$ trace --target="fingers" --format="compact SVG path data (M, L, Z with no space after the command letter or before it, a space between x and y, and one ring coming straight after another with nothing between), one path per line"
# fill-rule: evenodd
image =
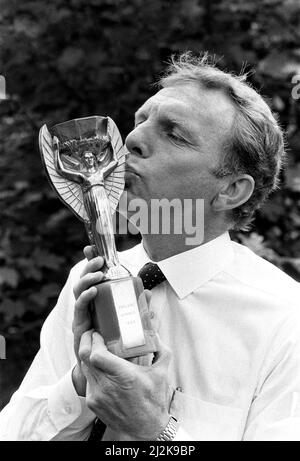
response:
M157 305L153 304L150 310L150 305L152 297L152 293L151 291L146 289L144 292L146 300L147 306L147 310L149 314L149 316L152 322L155 318L157 313ZM155 330L154 326L153 324L153 327Z
M85 247L84 252L88 258L92 256L92 259L89 260L84 269L78 282L74 286L73 290L75 299L78 299L81 294L90 287L95 285L101 282L104 278L104 274L99 270L103 267L104 261L103 257L99 256L94 258L93 255L93 249L90 245L89 247Z
M150 318L149 306L151 295L150 293L149 295L149 290L145 291L144 291L139 295L138 302L141 318L145 316Z
M90 367L90 357L92 349L92 340L93 330L89 330L84 332L81 337L78 355L79 356L80 364L82 372L87 380L87 385L91 384L95 382L95 377L93 372L93 368ZM88 391L86 388L86 395L88 395Z
M102 281L104 277L104 274L100 271L92 273L89 273L81 277L78 282L74 285L73 291L74 293L75 299L78 299L81 295L85 291L92 287L93 287Z
M149 290L144 290L145 295L148 307L149 308L152 295L151 291Z
M141 366L145 367L149 367L152 365L154 354L152 353L148 353L148 354L141 356L140 356L133 358L127 359L132 363Z
M81 275L81 277L82 277L88 273L93 272L100 271L104 264L104 260L103 257L99 256L95 257L94 257L90 260L89 260L84 269ZM90 250L88 250L89 253L88 253L90 257Z
M157 368L158 367L162 367L167 369L169 366L172 356L171 350L161 341L158 335L157 334L158 344L158 350L155 354L154 360L152 366Z
M89 261L95 257L97 256L95 251L95 247L91 245L87 246L83 249L83 252L87 260Z
M81 293L77 299L75 303L74 318L74 323L77 325L83 324L89 317L89 306L90 302L94 299L97 294L97 288L93 286L86 290Z
M94 286L98 284L103 280L104 275L100 270L105 260L101 257L94 258L93 250L93 246L89 246L84 249L84 252L88 260L89 260L79 280L75 284L73 288L74 297L75 297L74 315L72 327L74 335L74 349L77 358L79 354L79 345L82 334L92 327L90 311L90 304L97 294L97 288Z
M93 330L88 330L82 334L80 341L79 352L78 354L81 361L88 362L89 360L92 349L92 338Z

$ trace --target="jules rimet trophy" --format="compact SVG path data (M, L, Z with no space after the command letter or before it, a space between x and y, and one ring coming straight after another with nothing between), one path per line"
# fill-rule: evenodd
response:
M89 308L94 327L103 337L107 347L113 353L124 358L141 356L157 350L156 335L152 329L148 314L147 304L141 279L133 276L120 263L116 249L112 217L115 212L124 188L125 158L125 151L118 128L110 117L93 116L72 120L58 124L49 129L45 125L41 128L39 138L40 149L44 165L49 179L60 198L78 218L84 222L90 242L94 247L97 254L103 256L105 263L104 270L105 276L102 282L97 285L97 295Z

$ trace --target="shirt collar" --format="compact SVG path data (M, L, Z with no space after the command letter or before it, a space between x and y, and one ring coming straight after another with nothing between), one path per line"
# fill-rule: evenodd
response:
M156 263L162 271L169 283L180 299L185 297L211 279L217 274L222 271L225 267L233 258L233 252L232 243L228 232L227 232L204 244L192 249L157 262ZM141 243L136 247L137 255L136 263L138 261L140 265L138 270L147 262L152 261L146 252L141 241Z

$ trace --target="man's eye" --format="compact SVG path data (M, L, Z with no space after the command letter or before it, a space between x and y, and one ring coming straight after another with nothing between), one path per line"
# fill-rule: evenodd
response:
M178 135L172 132L170 132L169 134L168 132L168 137L175 141L179 142L183 142L182 136L181 138L179 135Z

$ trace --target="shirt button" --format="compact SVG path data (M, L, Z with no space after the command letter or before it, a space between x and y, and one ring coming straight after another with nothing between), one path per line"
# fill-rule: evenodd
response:
M66 413L70 414L72 410L71 406L70 405L66 405L65 410Z

